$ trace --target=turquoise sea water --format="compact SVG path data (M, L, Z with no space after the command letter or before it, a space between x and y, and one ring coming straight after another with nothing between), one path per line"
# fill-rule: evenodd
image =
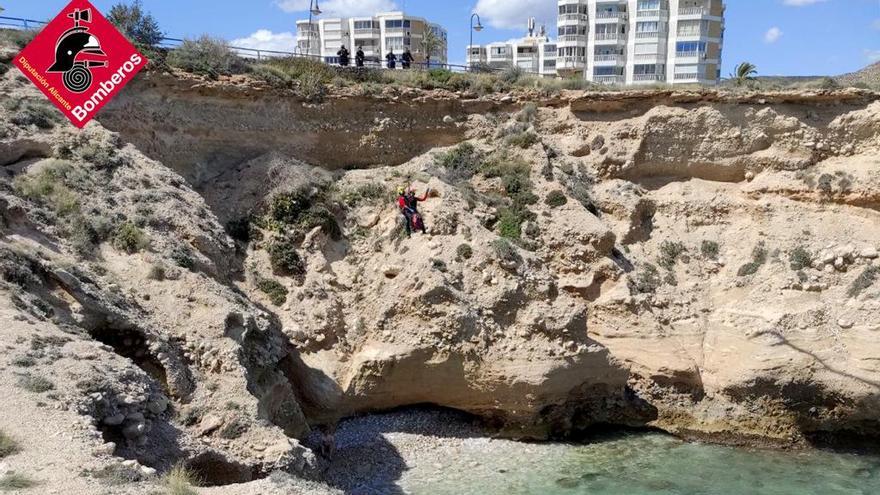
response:
M462 446L434 462L429 460L411 465L398 481L401 492L416 495L578 495L582 494L651 495L717 495L746 494L782 495L880 494L880 458L818 451L808 452L777 452L688 443L663 435L662 434L629 434L585 445L549 445L477 442Z

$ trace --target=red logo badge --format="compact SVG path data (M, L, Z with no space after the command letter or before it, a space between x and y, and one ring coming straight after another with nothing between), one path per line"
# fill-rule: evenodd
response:
M147 60L88 0L74 0L57 15L14 60L16 66L79 128L85 126L107 102L111 99L146 65Z

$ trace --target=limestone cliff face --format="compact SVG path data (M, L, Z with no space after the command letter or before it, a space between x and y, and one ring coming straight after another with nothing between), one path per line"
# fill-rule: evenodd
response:
M343 92L316 106L250 85L211 84L167 75L148 75L129 88L82 134L57 121L51 130L13 123L15 108L3 107L0 249L0 313L8 355L39 368L22 372L9 358L4 383L14 383L20 373L56 375L59 407L86 418L82 446L151 465L184 458L217 484L254 479L276 469L310 474L315 458L298 441L311 427L354 414L425 402L482 415L512 437L565 435L598 423L656 427L679 434L721 441L792 445L827 436L878 435L880 359L877 249L880 245L880 105L877 94L854 91L764 94L637 92L565 95L548 99L526 93L468 101L464 95L389 90L378 99ZM392 191L400 184L433 191L421 207L431 233L402 237ZM22 101L37 100L36 92L7 76L2 89Z

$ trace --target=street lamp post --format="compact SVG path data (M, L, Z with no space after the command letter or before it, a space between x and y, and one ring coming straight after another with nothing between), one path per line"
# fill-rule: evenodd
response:
M477 13L473 13L470 19L470 43L468 47L469 55L470 59L470 51L473 45L473 35L474 31L480 32L483 28L479 15ZM475 17L477 21L476 27L473 23ZM473 64L469 63L470 68L473 69Z
M307 50L306 56L307 58L311 56L311 40L313 35L312 30L312 19L322 13L318 5L318 0L310 0L309 15L308 31Z

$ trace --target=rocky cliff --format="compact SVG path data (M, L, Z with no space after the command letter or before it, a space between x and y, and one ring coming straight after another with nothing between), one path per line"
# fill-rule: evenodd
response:
M303 441L310 429L356 414L422 403L443 406L479 415L505 435L523 439L570 435L599 424L644 426L711 441L788 446L878 433L880 375L878 249L880 245L880 104L876 93L855 90L765 94L661 91L540 95L525 92L493 97L387 88L380 96L340 90L318 105L246 81L211 83L182 76L147 74L126 90L83 132L76 132L45 109L36 91L10 73L2 77L0 207L0 314L4 352L0 426L47 450L66 449L82 472L47 480L90 494L110 467L140 479L183 460L213 486L260 479L276 470L312 477L321 463ZM420 206L429 234L403 235L393 190L409 185L430 195ZM68 446L38 440L42 428L21 429L14 418L23 411L70 437Z

